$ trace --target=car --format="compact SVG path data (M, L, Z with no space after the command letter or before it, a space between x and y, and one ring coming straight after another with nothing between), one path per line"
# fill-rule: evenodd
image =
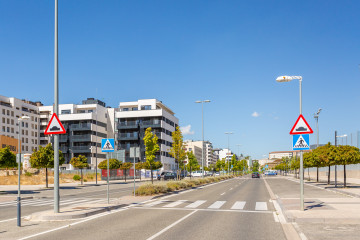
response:
M167 173L169 173L165 171L163 172L159 175L157 177L158 180L164 180L164 175Z
M272 175L277 175L277 171L271 170L267 170L269 171L265 171L265 175L269 176Z
M257 172L253 172L252 174L252 178L260 178L260 174Z

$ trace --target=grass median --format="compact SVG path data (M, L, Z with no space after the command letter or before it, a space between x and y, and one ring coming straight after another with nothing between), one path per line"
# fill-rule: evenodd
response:
M234 177L236 176L231 175L229 176L207 177L203 178L199 178L188 180L173 181L169 181L165 182L166 181L159 182L152 184L150 183L144 184L139 187L135 190L135 194L138 196L146 196L159 194L166 193L179 190L186 189L203 185L210 183L218 182L224 180L229 179Z

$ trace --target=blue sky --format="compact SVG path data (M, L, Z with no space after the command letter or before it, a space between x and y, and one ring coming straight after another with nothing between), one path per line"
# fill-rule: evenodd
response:
M230 137L230 148L238 153L237 144L242 144L240 151L257 159L271 151L291 150L292 137L288 134L299 113L298 82L282 83L274 82L278 75L303 75L303 114L315 131L314 114L319 107L324 108L319 117L320 143L333 141L335 129L340 134L353 134L353 144L357 143L354 135L359 128L360 76L360 60L359 1L339 1L335 0L313 1L209 1L127 1L59 0L59 35L60 103L78 103L88 97L98 97L114 108L121 101L130 101L147 98L157 98L173 109L180 121L181 127L190 125L194 135L185 135L186 139L201 139L201 104L194 104L196 100L209 99L213 102L204 105L205 119L205 139L212 141L215 147L227 148L227 137L224 132L235 132ZM46 105L53 104L54 1L41 0L4 1L0 2L0 63L1 95L42 101ZM316 143L315 135L310 137L310 143Z

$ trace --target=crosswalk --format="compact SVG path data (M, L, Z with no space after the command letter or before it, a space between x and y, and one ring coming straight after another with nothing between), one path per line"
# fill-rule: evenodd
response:
M159 200L143 204L138 207L149 208L160 208L169 209L173 208L196 209L207 209L211 210L220 209L239 210L262 211L268 211L268 202L253 202L251 204L244 201L237 201L233 202L223 201L217 201L213 202L205 200L194 200L196 201L182 200L171 201L167 200Z
M61 206L70 205L74 205L88 203L104 203L108 201L105 199L84 198L73 198L71 199L66 199L60 200L60 204ZM22 200L21 202L21 206L38 206L38 207L42 206L53 205L54 203L54 199L41 198L39 199L32 199ZM17 205L17 201L15 199L14 201L2 202L0 203L0 207L16 206Z

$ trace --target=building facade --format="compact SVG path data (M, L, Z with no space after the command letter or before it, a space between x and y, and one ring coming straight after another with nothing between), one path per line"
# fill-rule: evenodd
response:
M89 98L81 103L83 104L59 104L59 118L67 133L59 135L59 148L63 153L65 160L65 164L69 164L72 157L76 157L79 155L83 155L87 157L91 168L93 168L102 161L106 159L106 155L101 152L101 138L108 138L108 126L111 124L109 118L108 109L102 101ZM45 135L44 133L53 113L53 106L39 106L40 120L40 145L45 146L53 141L51 135Z
M199 141L187 140L183 142L186 146L186 151L192 151L189 149L192 149L195 156L201 167L202 156L202 152L200 151L204 151L204 166L208 168L211 164L215 164L218 158L217 157L214 152L214 150L211 142L207 141Z
M140 156L138 161L145 161L145 148L143 139L146 129L150 127L157 136L160 150L156 155L155 160L159 161L163 164L162 171L172 171L177 169L177 164L174 158L169 154L172 143L172 132L174 132L179 123L178 118L174 116L174 112L160 101L153 99L145 99L132 102L120 102L119 108L114 111L115 117L115 121L117 125L116 129L117 149L120 150L125 150L125 160L131 162L134 160L130 157L130 147L140 147Z
M18 119L23 116L27 116L30 118L27 120L21 121L21 140L22 144L21 149L22 153L32 153L33 151L38 149L39 143L39 118L38 107L42 105L41 102L33 102L19 99L11 97L10 98L0 95L0 135L6 136L14 139L18 139ZM18 148L17 144L13 152L18 152Z

